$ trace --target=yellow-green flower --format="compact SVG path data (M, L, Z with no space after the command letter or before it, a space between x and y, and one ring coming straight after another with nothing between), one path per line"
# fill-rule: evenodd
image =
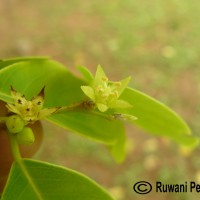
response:
M127 108L132 106L127 102L123 100L118 99L122 93L127 86L129 82L131 77L124 79L119 82L113 82L109 81L100 65L97 68L96 74L92 81L91 82L90 86L81 86L82 91L94 102L99 110L99 111L104 112L108 110L110 108Z
M9 111L16 114L22 118L26 124L30 123L34 123L36 121L40 119L48 116L57 111L60 108L43 108L44 100L44 89L35 97L30 100L30 101L25 98L25 96L11 88L11 95L13 99L14 102L12 103L13 104L9 103L6 105Z

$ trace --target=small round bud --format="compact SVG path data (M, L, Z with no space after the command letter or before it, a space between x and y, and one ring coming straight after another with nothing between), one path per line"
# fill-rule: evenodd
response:
M9 132L10 133L14 134L18 133L23 130L25 124L21 117L17 115L11 115L13 116L9 116L6 121L6 126Z
M30 145L34 143L35 139L34 134L31 128L27 127L24 127L24 129L16 135L18 143L21 144Z

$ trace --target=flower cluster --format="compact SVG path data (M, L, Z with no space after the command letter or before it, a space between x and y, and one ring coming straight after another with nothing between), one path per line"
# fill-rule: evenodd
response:
M13 113L13 114L7 117L6 116L5 123L8 131L11 135L15 136L18 143L22 144L26 144L28 145L33 143L35 139L32 129L26 125L31 124L38 120L48 116L60 109L58 108L43 108L44 100L44 87L42 90L38 95L30 100L30 101L25 98L25 96L20 93L16 91L11 87L11 95L13 99L13 103L7 103L6 107L8 108L9 112Z
M104 112L108 110L110 108L127 108L132 106L127 102L123 100L118 99L122 93L127 86L130 80L130 77L124 79L119 82L113 82L109 81L100 65L99 65L97 69L95 77L94 77L89 86L81 86L82 91L95 103L99 111Z
M58 107L52 108L43 108L44 100L44 87L42 90L38 95L30 100L30 101L25 98L25 96L20 93L16 91L11 87L11 95L13 99L14 102L12 104L8 103L7 106L8 110L13 113L17 114L19 116L24 120L25 124L32 123L40 119L48 116L55 112L59 109Z

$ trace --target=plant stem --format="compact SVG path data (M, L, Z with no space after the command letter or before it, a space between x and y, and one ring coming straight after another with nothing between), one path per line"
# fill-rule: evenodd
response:
M62 107L55 112L57 113L72 111L92 111L96 108L96 104L93 101L89 100L84 100L86 101L82 101L78 103L70 104L72 105Z
M94 114L95 115L96 115L111 121L112 120L116 120L111 116L113 115L110 115L98 112L97 113L94 109L95 104L94 106L93 102L89 101L84 101L79 103L78 103L67 106L62 107L55 112L58 113L66 112L75 111L83 111Z
M13 135L9 133L8 135L9 135L10 140L10 144L13 157L15 161L19 163L20 162L22 158L20 152L18 143L14 135Z
M34 191L36 195L38 200L43 200L43 199L37 187L34 182L25 165L24 164L24 163L21 156L18 143L14 135L13 135L9 133L10 143L12 153L14 160L19 166L22 172L26 178L29 184L32 188Z
M66 112L68 111L72 111L75 110L80 109L80 108L82 104L82 101L81 103L76 103L68 106L60 107L62 108L58 109L59 110L55 112L57 113Z

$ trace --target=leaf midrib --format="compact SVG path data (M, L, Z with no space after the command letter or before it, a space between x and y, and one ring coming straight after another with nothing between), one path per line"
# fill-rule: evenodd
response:
M25 164L24 166L23 160L18 161L16 164L18 164L20 168L27 180L30 186L30 188L31 186L33 190L38 198L38 200L44 200L44 199L41 194L39 190L34 182L32 178L28 172L28 169L27 171Z

